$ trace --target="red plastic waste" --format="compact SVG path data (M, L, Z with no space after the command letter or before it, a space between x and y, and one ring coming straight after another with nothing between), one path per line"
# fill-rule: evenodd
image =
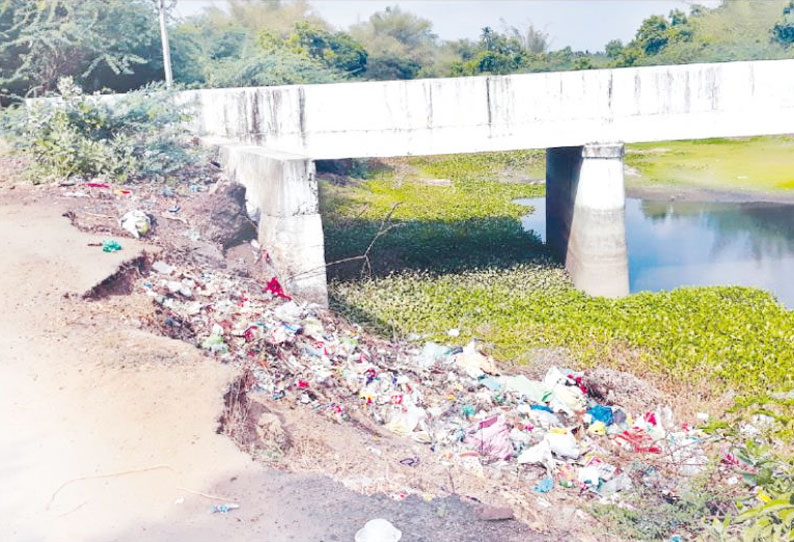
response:
M655 444L654 440L646 433L640 429L632 428L619 434L616 438L622 441L627 447L631 447L636 453L662 453L661 448Z
M291 297L286 294L282 286L276 277L274 277L266 284L265 290L274 295L286 300L291 300Z

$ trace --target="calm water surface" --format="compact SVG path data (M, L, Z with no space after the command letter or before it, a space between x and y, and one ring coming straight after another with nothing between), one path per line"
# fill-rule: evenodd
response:
M787 307L794 308L794 205L765 203L732 203L673 201L657 201L628 198L626 205L626 222L631 292L667 290L682 286L727 285L753 286L770 291ZM534 231L545 240L545 198L531 198L516 201L535 207L535 212L524 217L522 223L525 229Z

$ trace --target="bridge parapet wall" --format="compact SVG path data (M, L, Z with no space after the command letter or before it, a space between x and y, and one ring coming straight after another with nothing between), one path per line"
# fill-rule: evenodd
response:
M194 128L202 134L241 140L318 159L456 153L575 146L597 141L631 142L781 134L794 132L794 60L781 60L632 68L460 78L184 91L180 98L199 105Z

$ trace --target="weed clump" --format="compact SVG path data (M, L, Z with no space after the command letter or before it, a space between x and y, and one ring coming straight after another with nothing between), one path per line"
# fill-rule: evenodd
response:
M176 103L171 93L155 85L109 99L84 94L69 77L59 81L57 95L32 102L4 116L4 132L18 152L29 159L28 174L33 182L58 181L72 178L89 179L100 177L116 182L127 182L145 179L164 181L194 161L199 151L189 140L183 125L190 117L186 107Z

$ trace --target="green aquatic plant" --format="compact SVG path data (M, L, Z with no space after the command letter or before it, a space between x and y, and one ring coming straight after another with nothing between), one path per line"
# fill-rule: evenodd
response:
M563 346L583 365L610 363L613 351L630 352L637 369L677 381L701 382L701 387L716 394L727 388L748 393L764 393L794 382L794 315L767 292L743 287L683 288L668 292L641 293L617 300L590 297L574 289L560 265L552 260L536 236L522 230L517 218L527 210L513 203L514 198L543 194L543 185L499 181L501 171L510 170L529 177L543 157L537 154L502 153L491 156L412 158L372 180L344 186L324 185L323 194L328 262L363 252L383 225L381 220L395 204L400 204L391 217L388 231L379 237L371 253L372 269L362 278L359 267L331 266L331 297L336 308L384 333L400 335L420 334L442 340L449 328L461 329L461 340L476 336L486 340L501 359L523 361L534 347ZM422 178L443 176L452 183L442 187L421 182Z
M794 148L794 138L785 135L733 139L722 138L701 140L635 144L627 146L626 163L637 174L626 176L629 188L663 189L672 188L695 188L756 193L761 192L785 193L794 189L794 175L792 171L792 152Z

